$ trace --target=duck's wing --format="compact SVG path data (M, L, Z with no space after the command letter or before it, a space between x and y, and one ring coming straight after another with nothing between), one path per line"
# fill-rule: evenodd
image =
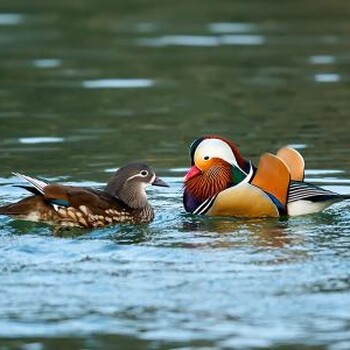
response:
M38 179L25 175L19 173L13 172L12 174L31 184L35 190L28 186L18 186L26 189L31 192L35 194L44 194L44 189L48 184L48 183Z
M335 203L343 200L350 199L350 195L344 195L328 190L322 188L312 184L306 182L296 181L291 181L288 194L288 202L287 207L289 216L294 216L307 214L314 213L318 212L326 208Z
M129 209L126 205L116 198L106 192L89 188L53 184L45 187L44 195L51 203L59 205L72 207L80 210L82 206L88 209L87 211L98 214L110 209L118 210Z
M258 165L257 170L251 182L251 184L255 185L268 194L277 205L281 209L285 209L287 201L289 184L290 182L290 174L289 170L283 161L278 157L270 153L266 153L261 157Z
M30 186L16 185L17 187L21 187L27 190L36 195L43 196L49 203L53 205L56 210L55 205L65 206L69 206L70 204L65 195L60 195L56 198L55 196L47 196L47 193L50 193L50 189L53 187L60 187L64 188L67 186L55 185L51 185L44 181L22 174L13 172L13 176L14 175L25 181L29 183L32 187ZM65 191L63 189L62 193Z
M291 181L288 194L288 203L300 200L307 200L317 202L317 201L332 200L332 199L336 200L340 200L349 199L350 195L344 195L328 190L324 189L320 187L306 182L296 181Z
M284 161L284 162L287 166L291 175L291 180L299 181L303 181L304 179L305 162L304 159L298 151L293 148L289 147L284 147L280 149L279 149L276 155L278 157Z
M53 206L56 211L58 207L72 207L77 209L82 206L86 207L89 211L98 213L111 208L118 210L125 208L124 204L104 191L101 191L82 187L68 186L57 184L50 184L44 181L25 175L17 173L12 173L16 176L29 183L34 187L25 186L21 186L34 194L43 196L45 201Z

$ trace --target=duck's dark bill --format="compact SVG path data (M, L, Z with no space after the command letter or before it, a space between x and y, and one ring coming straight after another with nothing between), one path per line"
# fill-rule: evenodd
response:
M154 181L152 183L153 186L167 187L171 187L169 185L158 177L156 177Z

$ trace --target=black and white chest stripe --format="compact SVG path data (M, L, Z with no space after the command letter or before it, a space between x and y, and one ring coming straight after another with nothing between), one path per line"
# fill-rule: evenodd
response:
M217 196L218 195L215 195L207 199L196 208L193 212L193 214L203 215L207 213L211 207L215 200Z

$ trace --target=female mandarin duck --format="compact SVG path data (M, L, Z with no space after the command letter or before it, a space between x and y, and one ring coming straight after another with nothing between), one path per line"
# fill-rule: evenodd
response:
M335 203L345 199L349 199L350 195L342 195L321 188L303 181L304 177L304 159L294 148L285 147L279 150L276 155L266 153L261 157L257 168L249 161L245 160L240 154L236 146L231 142L223 138L215 136L205 136L194 141L190 146L191 166L184 179L184 192L183 199L185 210L191 213L215 216L254 217L277 217L281 215L294 216L318 212Z
M155 173L146 165L139 163L131 163L118 169L103 190L99 190L81 187L67 186L56 184L51 185L43 181L15 173L15 175L28 182L33 186L19 186L33 193L33 195L25 198L16 203L0 207L0 214L12 216L19 219L31 221L39 221L62 227L95 228L117 223L126 223L139 224L151 222L154 217L154 212L147 200L145 188L149 185L168 187L166 183L157 177Z

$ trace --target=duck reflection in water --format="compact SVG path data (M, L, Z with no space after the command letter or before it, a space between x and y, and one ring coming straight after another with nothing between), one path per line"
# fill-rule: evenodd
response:
M234 218L214 217L197 218L192 217L183 224L183 231L200 233L206 236L211 236L219 237L219 239L206 244L220 248L236 246L241 246L247 243L252 243L253 245L269 247L282 247L288 245L293 244L293 239L289 234L288 224L284 221L273 218L263 219L259 218L243 219Z

